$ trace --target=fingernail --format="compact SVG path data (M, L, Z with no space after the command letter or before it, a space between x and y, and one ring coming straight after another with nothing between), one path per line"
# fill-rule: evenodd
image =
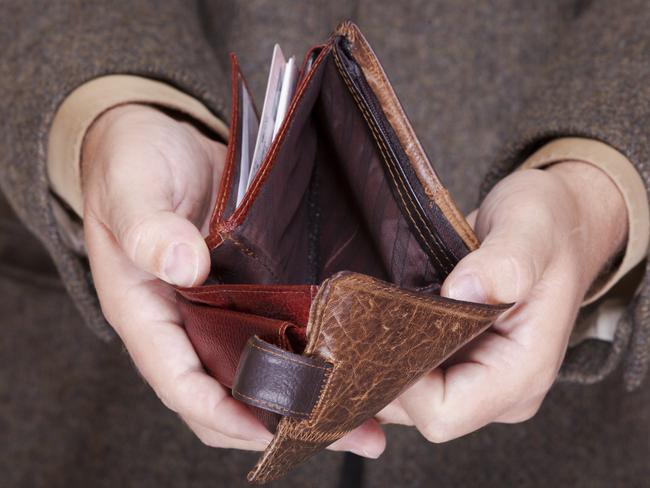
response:
M465 301L479 303L485 303L486 299L486 294L482 285L478 277L472 274L467 274L459 277L450 284L448 294L449 298Z
M198 271L198 261L196 253L188 244L182 243L171 244L164 260L163 273L165 281L180 286L189 286L193 284L196 278Z

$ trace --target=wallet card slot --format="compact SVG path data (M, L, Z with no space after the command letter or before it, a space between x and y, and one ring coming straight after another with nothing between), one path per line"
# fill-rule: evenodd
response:
M316 113L319 123L319 158L316 165L320 179L321 235L320 245L321 267L321 280L343 270L359 272L397 283L407 288L413 289L439 282L440 276L415 238L403 212L394 198L383 167L382 157L363 117L330 56L326 67Z
M426 252L435 264L446 276L468 251L451 225L433 202L427 201L423 191L416 191L417 178L414 174L408 175L412 170L405 152L399 143L391 126L381 108L361 69L347 51L345 45L348 41L341 36L334 44L333 56L340 73L364 116L377 145L383 156L386 171L397 201L400 203L414 230L414 234Z
M240 176L240 167L242 127L241 113L242 109L242 91L248 89L235 55L231 55L231 118L230 130L224 170L214 210L211 217L208 236L206 240L210 249L216 246L222 241L219 232L219 227L225 216L230 214L234 211L236 204L237 187Z
M323 51L297 90L288 112L286 120L240 205L227 220L219 224L222 240L212 251L213 272L221 282L234 283L281 283L300 284L313 282L314 274L309 265L309 189L316 157L318 135L312 110L318 97L322 80L324 52Z
M273 319L263 316L215 307L189 301L179 297L179 309L183 318L185 330L204 366L220 383L227 387L232 387L239 360L249 338L256 335L269 343L289 351L301 352L304 347L305 338L304 329L291 322Z
M267 317L273 319L291 322L300 327L306 327L311 303L317 291L317 286L301 285L250 285L234 284L230 285L219 284L185 288L178 288L179 294L193 303Z

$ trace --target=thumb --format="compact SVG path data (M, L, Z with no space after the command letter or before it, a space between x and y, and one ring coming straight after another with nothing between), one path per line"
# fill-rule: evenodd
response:
M461 260L444 282L441 292L443 296L459 300L480 303L513 303L524 299L541 278L551 259L551 255L547 231L540 223L530 219L504 218L487 223L487 235L479 248ZM486 227L479 213L478 220L479 226Z
M143 214L131 214L121 218L119 225L114 225L112 229L117 240L128 257L141 269L171 284L181 286L191 286L202 283L207 277L210 267L209 250L198 228L184 217L168 210L158 210Z

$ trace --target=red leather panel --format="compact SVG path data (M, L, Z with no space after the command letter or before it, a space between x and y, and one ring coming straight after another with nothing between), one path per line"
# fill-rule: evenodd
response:
M318 291L318 287L309 285L230 285L210 285L191 288L182 288L178 290L181 295L190 301L216 307L238 311L291 322L302 327L306 327L312 299Z
M255 335L268 342L289 351L301 352L305 342L305 331L312 299L318 287L314 286L234 285L209 285L200 287L179 289L179 305L187 334L204 366L219 382L228 388L232 388L233 380L240 356L249 338Z

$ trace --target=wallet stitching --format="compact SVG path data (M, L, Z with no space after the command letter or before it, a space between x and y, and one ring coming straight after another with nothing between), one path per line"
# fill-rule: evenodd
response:
M236 395L246 399L256 406L262 406L271 407L284 413L289 413L305 418L309 416L309 412L293 410L289 408L283 407L282 405L272 402L270 402L246 395L237 390L235 390Z
M399 178L396 178L395 171L396 169L394 163L387 153L385 144L378 135L371 122L368 121L368 125L371 127L371 131L375 140L381 147L381 152L384 157L393 180L400 189L398 191L403 204L411 220L415 226L418 232L425 242L426 246L431 250L435 259L442 268L447 270L450 265L453 269L453 264L449 259L431 231L426 225L423 226L426 232L433 240L433 244L441 254L439 256L431 246L431 242L426 239L422 233L422 229L417 223L407 205L404 199L404 192L408 197L409 201L415 206L412 198ZM416 209L416 213L421 222L426 222L425 218L421 216ZM441 263L442 258L447 264Z
M228 155L227 168L219 201L212 216L210 228L212 234L218 223L218 219L220 219L224 211L226 196L231 185L231 179L236 151L237 138L235 137L232 142L232 146L230 146ZM232 82L232 97L233 101L232 116L232 123L238 125L239 113L239 88L237 82L240 76L240 72L238 64L234 55L232 58L233 71Z
M259 257L256 254L253 250L249 248L243 243L229 234L228 238L233 244L241 249L243 253L259 263L265 268L272 277L275 282L279 282L278 278L274 271Z
M278 343L281 347L286 349L286 343L284 333L286 332L287 326L288 325L286 322L278 328L277 332L278 336L277 341L278 339Z
M336 377L339 368L336 365L331 371L327 378L327 380L322 383L317 402L312 410L312 414L309 423L312 426L317 422L321 414L325 407L326 400L327 400L329 391L330 391L332 382L328 380L331 378Z
M433 203L439 207L445 217L451 222L454 229L461 237L461 239L467 248L470 249L478 247L478 238L472 233L468 232L469 225L466 220L463 219L458 210L452 203L448 201L449 196L447 192L439 189L435 194ZM472 246L469 245L470 242Z
M406 137L414 142L416 147L416 174L427 195L431 194L435 204L441 209L445 217L456 224L454 228L461 238L465 245L470 251L476 249L480 244L476 236L456 205L449 197L448 192L442 184L436 172L432 169L431 165L414 133L413 129L392 87L389 83L385 73L372 50L363 36L359 34L359 39L352 39L354 49L359 49L362 57L370 64L369 69L373 75L387 85L389 98L399 112L399 117L407 123L403 125ZM424 180L420 177L418 168L424 172L429 179L433 182L433 186L429 186L425 176ZM355 27L350 27L354 32ZM367 69L362 66L362 70Z
M422 226L426 232L433 240L433 244L440 253L439 257L431 247L431 242L427 241L422 235L421 230L408 210L410 216L412 221L425 241L428 247L434 254L437 262L445 269L452 270L454 265L447 255L444 248L438 241L435 234L433 234L430 228L426 225L428 221L427 217L423 215L414 203L413 199L400 178L396 178L395 174L396 170L396 163L388 156L385 143L378 135L375 128L369 123L373 136L378 143L383 147L382 153L387 161L391 176L398 186L400 186L408 198L415 208L415 213L419 219L424 225ZM406 208L401 190L400 196ZM442 259L447 263L448 267L439 260Z
M328 375L326 381L323 381L315 406L314 406L309 424L313 425L317 420L324 407L323 406L331 384L330 378L335 377L338 369L338 364L335 363ZM333 292L340 284L335 281L330 285L327 297L324 303L319 301L319 307L317 311L315 328L314 333L318 340L322 340L322 326L324 321L325 311L333 299L335 294Z
M293 291L289 290L267 291L247 290L225 289L220 289L218 290L203 290L191 291L183 292L187 295L194 296L201 296L213 294L230 293L228 294L238 293L262 295L263 296L269 294L290 294L310 296L313 300L313 293L308 292L304 291Z
M379 146L383 157L390 167L388 168L394 182L404 190L412 204L413 200L401 181L395 177L394 169L396 169L392 160L388 155L384 142L378 135L374 126L369 119L367 111L364 105L360 100L356 91L352 86L346 71L341 65L336 48L334 51L334 59L341 73L346 84L369 127L374 138ZM402 191L398 189L399 194L402 201L412 222L425 242L427 246L432 252L436 260L441 267L445 268L428 241L423 235L420 228L413 218L403 197ZM443 258L453 267L453 264L446 255L429 228L425 225L426 232L432 237L436 246L441 253ZM426 224L426 219L418 213L418 217Z
M325 402L328 396L328 393L331 388L331 383L330 378L335 377L335 376L339 368L336 364L331 370L326 372L321 383L316 400L311 412L310 419L308 422L310 425L314 425L318 419L324 407Z
M388 81L385 72L377 60L375 55L363 36L353 41L355 47L361 50L363 56L370 65L370 69L376 78L380 79L390 88L389 98L394 100L395 107L399 112L400 117L408 123L404 125L408 137L417 143L417 139L408 119L392 87ZM429 162L424 154L417 154L419 159L418 164L436 185L432 188L428 185L422 184L427 190L435 196L440 189L444 188L438 177L431 167ZM415 152L420 153L420 151Z
M445 304L439 304L426 297L415 296L398 288L386 287L376 288L372 291L367 290L367 279L363 279L355 276L353 276L345 280L349 283L361 285L366 285L366 286L352 287L357 291L373 294L389 296L395 294L401 295L411 301L423 302L431 308L439 310L443 312L451 310L460 312L464 312L471 318L478 318L489 317L493 315L497 315L503 311L499 308L495 307L494 309L472 308L471 307L453 303Z
M331 289L336 283L335 279L330 279L325 282L327 284L320 288L319 294L316 295L317 300L315 306L310 309L310 319L307 328L307 332L310 337L319 337L321 328L323 311L324 307L326 307L329 302L331 295ZM313 353L313 345L308 343L306 349L311 353Z
M402 182L395 178L393 162L386 152L386 149L382 140L378 136L373 125L369 120L366 109L360 101L356 93L348 79L347 74L340 64L336 50L334 50L334 58L339 70L343 76L342 77L362 114L367 123L384 159L389 164L387 164L391 177L396 184L400 198L411 221L427 246L432 253L432 255L438 264L444 269L448 269L448 265L453 267L453 264L446 255L429 228L425 226L426 231L434 241L434 245L438 250L447 264L443 264L439 256L431 246L431 244L424 236L420 227L413 217L405 200L402 191L404 190ZM413 203L412 197L406 192L412 205ZM420 219L426 222L421 215L417 215Z
M447 256L442 246L438 243L436 238L429 228L425 224L423 227L428 235L433 239L433 244L440 253L440 255L436 254L435 250L431 246L431 242L426 239L422 234L422 230L415 221L404 200L402 191L399 191L400 197L406 208L410 218L418 230L418 232L425 242L427 246L432 252L436 260L443 269L448 269L453 268L453 263ZM389 160L388 166L391 176L397 185L401 187L408 197L410 202L413 203L413 200L400 179L395 177L394 171L395 169L394 164L391 159L386 153L383 141L379 138L375 136L375 140L383 147L382 153L388 162ZM422 223L426 223L426 218L424 217L416 210L416 214ZM442 263L440 259L444 260L446 264Z

